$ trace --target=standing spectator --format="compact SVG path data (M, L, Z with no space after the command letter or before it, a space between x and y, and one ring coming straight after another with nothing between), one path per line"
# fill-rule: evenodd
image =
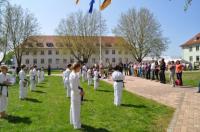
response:
M179 59L176 63L176 71L177 79L179 80L180 84L181 87L183 85L182 78L183 65L181 64L180 63Z
M155 63L156 62L152 61L151 68L151 79L154 80L155 80Z
M175 71L176 67L174 61L170 61L172 62L169 62L169 64L168 68L170 72L169 77L170 82L172 85L172 87L175 87Z
M160 68L160 83L161 83L165 84L166 82L165 74L166 64L164 60L164 57L161 61Z
M49 63L48 68L48 74L50 77L51 73L51 65Z
M155 61L155 77L158 82L159 79L159 66L158 61Z
M149 64L151 63L147 64L146 71L147 69L146 78L146 79L150 79L151 75L151 64Z

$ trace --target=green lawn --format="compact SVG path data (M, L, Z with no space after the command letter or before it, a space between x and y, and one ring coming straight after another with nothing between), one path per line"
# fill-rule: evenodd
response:
M69 99L65 97L65 91L63 87L61 77L47 77L45 82L37 86L37 92L28 92L28 100L22 101L18 100L18 86L14 86L10 88L9 101L8 111L9 115L8 119L0 119L0 131L3 132L61 132L68 131L103 132L113 131L114 132L128 132L126 131L135 132L161 132L165 131L173 115L174 109L157 103L151 100L146 99L128 92L124 91L123 94L122 106L118 107L113 105L113 92L112 85L102 82L100 84L100 88L98 91L94 91L92 87L88 88L86 83L82 84L86 93L84 102L81 109L81 121L83 125L83 130L73 130L73 127L69 123L69 105L70 107Z
M183 78L183 85L188 86L194 87L198 87L200 79L200 72L196 72L198 71L194 72L186 71L188 72L183 72L183 76L182 74ZM169 83L169 73L166 73L166 78Z
M62 74L63 71L61 70L51 70L51 74ZM45 74L48 74L47 70L45 70Z

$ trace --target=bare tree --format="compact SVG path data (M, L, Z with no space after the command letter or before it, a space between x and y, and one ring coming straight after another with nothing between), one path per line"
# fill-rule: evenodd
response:
M68 17L61 20L56 31L59 35L63 36L61 40L60 41L68 46L70 50L72 55L79 61L82 63L87 63L90 57L96 52L98 40L99 39L98 37L101 31L102 35L105 31L106 27L105 20L103 19L102 18L100 22L100 13L96 11L95 11L91 14L86 13L84 15L82 11L78 11L80 12L73 13Z
M118 24L114 30L112 31L118 36L122 36L125 40L127 45L130 52L136 61L140 62L144 59L143 58L149 55L153 55L154 51L156 51L160 54L167 49L167 39L162 36L162 33L160 29L160 25L156 20L154 16L148 9L144 8L142 8L138 11L137 11L133 8L134 9L130 9L127 13L121 15L121 17Z
M22 59L22 56L24 52L26 49L23 44L27 42L29 37L37 33L38 29L38 25L37 20L34 16L33 14L29 13L29 11L23 9L19 6L13 5L15 6L9 5L6 8L3 20L3 30L8 32L7 33L8 45L9 50L15 51L14 52L14 54L16 58L18 67L20 67Z

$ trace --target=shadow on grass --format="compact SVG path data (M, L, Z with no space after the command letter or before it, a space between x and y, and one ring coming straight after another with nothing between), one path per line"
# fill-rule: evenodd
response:
M87 132L111 132L107 130L108 129L102 128L95 128L91 126L86 125L82 125L82 130L80 131Z
M37 99L30 98L26 98L25 101L29 101L35 103L43 103Z
M8 115L5 119L6 121L7 119L9 123L15 123L13 124L22 123L27 124L31 124L32 122L29 117L22 117L10 115Z
M98 90L96 91L103 92L112 92L114 91L106 90Z
M148 107L144 105L140 105L128 104L121 104L122 107L126 107L139 108L146 108Z
M85 99L82 101L89 102L93 102L95 100L91 100Z
M43 88L44 88L44 86L40 85L39 85L36 87ZM42 84L42 83L41 82L41 84Z
M46 93L46 92L38 90L33 91L31 92L40 93Z

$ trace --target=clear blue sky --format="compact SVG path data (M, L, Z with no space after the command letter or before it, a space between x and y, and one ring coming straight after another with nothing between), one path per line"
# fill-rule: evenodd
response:
M121 13L124 12L133 7L138 9L141 7L145 7L151 10L159 22L161 24L164 36L169 38L170 41L169 48L163 55L177 56L181 56L181 49L179 46L187 40L192 37L196 34L200 32L200 9L199 11L200 0L193 0L192 6L190 6L187 12L184 12L184 0L171 0L171 2L168 0L112 0L112 4L102 12L104 18L106 19L108 27L108 35L112 35L112 29L116 26L119 19ZM50 35L56 34L55 29L62 18L65 17L71 13L80 10L87 12L89 8L89 4L90 0L80 0L80 5L75 5L75 0L9 0L12 4L14 3L20 5L24 8L28 9L33 13L34 13L37 18L41 28L41 34ZM95 8L98 8L98 0L96 0Z

